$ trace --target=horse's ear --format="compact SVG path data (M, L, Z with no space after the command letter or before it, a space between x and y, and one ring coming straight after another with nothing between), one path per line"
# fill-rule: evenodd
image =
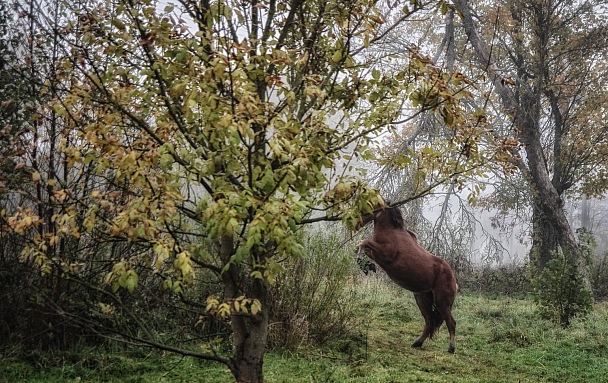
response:
M399 228L405 228L405 221L403 217L403 215L399 207L393 207L389 209L391 220L392 220L394 225Z

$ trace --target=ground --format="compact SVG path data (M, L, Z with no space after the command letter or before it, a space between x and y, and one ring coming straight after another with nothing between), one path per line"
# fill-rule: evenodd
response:
M457 326L456 354L447 354L448 334L444 325L434 340L428 340L420 350L409 347L422 330L422 320L411 294L373 276L360 285L357 300L359 321L351 336L322 347L305 344L294 350L276 350L268 352L265 364L265 378L268 383L346 382L352 383L429 382L509 382L608 382L608 303L596 303L594 312L586 319L576 319L568 330L540 318L535 305L529 297L490 296L464 291L458 296L454 309ZM91 349L68 356L34 356L30 362L17 361L6 354L0 364L0 382L147 382L189 382L212 383L234 382L224 366L168 354L139 350L136 354L107 350Z

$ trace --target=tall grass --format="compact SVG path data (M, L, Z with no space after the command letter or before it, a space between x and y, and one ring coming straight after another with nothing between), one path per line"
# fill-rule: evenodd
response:
M305 255L297 259L286 259L283 264L285 270L273 286L272 291L273 301L271 309L271 319L269 335L271 347L286 348L296 346L303 342L312 341L319 346L348 333L352 327L355 289L352 282L355 272L352 248L337 231L329 226L329 230L319 230L305 234L303 239L306 251Z

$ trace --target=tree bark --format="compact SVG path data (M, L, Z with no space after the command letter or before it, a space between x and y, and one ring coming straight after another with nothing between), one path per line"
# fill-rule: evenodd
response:
M536 270L544 270L550 260L554 258L556 253L558 250L558 240L554 229L550 222L539 208L534 208L533 215L533 237L532 241L531 261Z
M232 236L225 235L220 238L220 257L224 265L230 265L222 274L224 289L224 300L228 301L244 294L249 299L256 299L261 303L262 311L254 315L236 312L231 315L231 324L233 335L233 354L228 364L230 370L238 383L263 383L263 361L267 342L269 315L268 311L269 301L268 283L266 279L251 278L246 275L239 265L230 262L234 251L234 244ZM251 286L242 286L247 282Z
M266 285L266 281L261 279L254 279L247 297L258 299L262 304L262 311L256 315L248 316L233 315L232 320L232 325L234 333L234 343L235 351L232 359L235 368L232 372L239 383L263 383L263 364L268 332L268 289Z
M593 230L593 223L591 218L590 209L590 203L588 197L584 194L581 203L581 227L586 229L590 232L594 231Z

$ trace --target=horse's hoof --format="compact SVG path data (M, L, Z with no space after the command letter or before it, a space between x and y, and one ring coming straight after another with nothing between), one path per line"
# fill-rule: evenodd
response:
M423 342L420 341L416 341L410 346L414 348L418 348L422 347L423 343Z
M448 351L449 353L454 354L455 352L455 347L453 346L449 346Z

